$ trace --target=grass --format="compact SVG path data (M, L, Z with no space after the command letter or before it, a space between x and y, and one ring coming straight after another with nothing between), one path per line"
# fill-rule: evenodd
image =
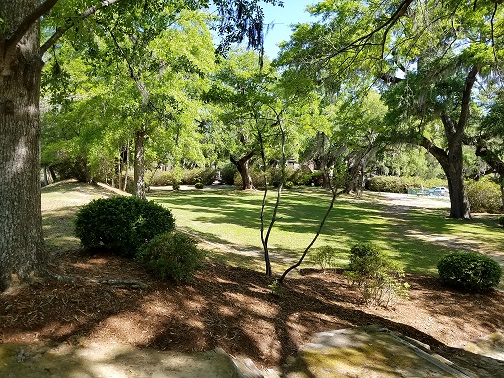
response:
M446 218L449 209L443 208L426 209L398 206L376 201L376 197L367 196L365 200L358 200L348 197L338 199L314 248L324 245L332 245L337 251L337 267L344 267L348 262L348 254L351 247L358 242L372 242L383 248L386 252L401 263L407 272L435 274L437 262L443 255L456 250L471 250L491 255L504 266L504 230L497 226L496 216L477 215L470 222ZM149 198L172 210L178 228L186 230L205 241L204 245L213 257L224 262L260 270L264 270L260 234L260 215L262 192L247 192L220 188L216 190L158 191L149 194ZM329 193L314 189L302 191L293 190L284 192L278 215L278 220L271 234L270 245L274 272L279 273L299 257L313 237L330 201ZM46 243L51 249L70 250L79 248L79 240L73 236L73 223L78 207L94 198L111 194L101 189L88 185L73 183L54 186L42 189L43 227ZM270 219L275 193L269 192L266 220ZM309 255L303 267L317 266L311 263Z
M436 265L440 257L455 250L473 250L490 254L504 264L504 254L501 247L504 243L504 232L496 225L496 216L480 216L471 221L449 220L447 209L395 209L385 204L368 201L356 201L348 197L339 199L314 247L328 245L335 247L338 252L337 265L343 268L348 262L348 252L353 245L360 242L372 242L383 248L390 255L401 262L407 272L434 274L437 270ZM245 251L256 251L256 257L249 262L256 264L260 257L261 248L260 235L260 209L262 198L262 192L246 192L227 190L213 191L155 192L149 197L169 208L174 212L177 225L210 241L229 245ZM330 196L322 191L313 190L308 192L289 191L284 193L279 212L279 219L272 232L270 243L276 268L283 268L299 257L313 237L319 223L330 201ZM275 192L270 192L268 214L265 219L270 219Z
M81 183L71 182L62 182L41 189L42 204L42 225L46 248L51 251L62 250L74 250L80 248L80 241L74 234L74 225L76 213L80 206L88 203L93 199L109 196L109 193L97 187Z

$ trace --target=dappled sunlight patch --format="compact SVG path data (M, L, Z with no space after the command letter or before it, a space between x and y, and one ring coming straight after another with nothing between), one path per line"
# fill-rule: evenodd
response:
M236 317L238 314L239 316L239 310L230 306L223 305L219 305L216 307L218 312L223 316L228 317Z
M452 247L456 246L459 247L466 247L463 249L473 250L478 247L480 243L471 240L463 239L453 235L441 234L436 235L431 233L427 234L416 230L409 230L405 232L406 236L418 239L435 244L439 244L445 246Z
M305 335L311 332L315 332L324 331L330 329L332 330L346 328L352 326L352 322L344 321L337 317L317 312L311 312L308 311L304 312L295 312L289 315L286 321L286 325L291 339L296 340L302 339L302 335Z
M206 298L199 294L193 294L190 299L184 299L183 302L183 307L188 311L193 311L198 312L203 310L208 306L209 298Z
M254 314L267 318L271 318L275 316L276 311L271 311L270 307L264 305L264 301L260 299L251 297L240 293L226 292L223 294L229 299L234 302L240 307L242 311L245 310Z
M79 323L85 321L82 316L80 320L76 315L73 319L69 319L57 321L53 321L41 328L36 334L38 338L53 337L62 338L70 335L78 329Z
M253 320L245 316L241 322L241 326L245 334L252 340L253 340L262 359L271 358L279 359L281 349L281 345L278 339L270 336L279 332L275 328L274 324L266 320L258 319Z
M148 315L142 312L127 312L112 316L105 319L92 330L90 336L94 338L106 340L113 339L117 341L135 344L146 344L155 337L160 330L159 327L160 320L166 322L168 321L168 317L160 317L156 315Z
M169 316L172 311L174 311L176 306L171 302L162 299L161 300L162 296L161 292L157 292L152 295L150 295L147 301L141 305L142 311L148 316Z

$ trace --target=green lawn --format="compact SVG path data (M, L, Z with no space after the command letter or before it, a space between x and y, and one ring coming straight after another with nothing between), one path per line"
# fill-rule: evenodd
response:
M407 272L436 273L436 263L442 255L455 250L473 250L491 255L504 265L504 231L496 225L496 216L477 216L471 221L447 219L447 209L398 208L367 200L357 200L347 197L338 200L315 246L331 245L339 251L339 264L342 268L348 261L348 253L352 245L358 242L375 242L401 263ZM261 269L260 214L262 192L248 192L221 189L200 191L160 191L151 193L150 198L173 210L178 226L218 245L226 245L234 248L235 255L220 252L218 247L213 250L225 260L245 264L256 269ZM283 194L279 214L279 220L274 227L270 242L273 252L272 259L277 268L282 268L299 256L310 241L330 201L329 194L321 190L306 191L287 191ZM268 209L270 214L276 192L270 192Z
M375 242L402 264L406 271L433 274L437 272L436 263L442 255L454 250L471 250L491 255L504 266L504 230L497 226L496 216L477 215L470 221L447 219L448 212L447 208L432 208L426 209L399 206L378 200L377 195L366 195L362 201L347 197L339 198L315 246L330 245L336 248L339 253L338 265L343 268L348 262L348 254L351 246L358 242ZM157 191L150 193L149 198L171 209L176 219L177 227L188 231L204 240L204 248L210 251L213 257L228 263L237 264L258 270L264 270L260 237L260 212L262 192L247 192L220 188L215 190ZM274 271L278 273L298 258L313 237L318 225L330 202L330 194L318 189L285 191L282 197L278 221L274 227L270 241ZM98 187L76 183L67 183L42 189L43 228L46 244L51 251L72 250L79 248L79 240L73 235L75 214L79 207L94 198L112 194ZM270 191L268 213L270 215L276 192ZM311 266L308 255L305 267Z

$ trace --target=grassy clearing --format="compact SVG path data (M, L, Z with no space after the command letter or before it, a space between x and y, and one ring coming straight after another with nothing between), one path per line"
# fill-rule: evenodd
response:
M501 247L504 243L504 233L492 216L477 216L473 221L460 221L446 218L447 209L429 209L395 206L367 201L356 201L348 197L338 200L315 246L331 245L339 251L338 264L342 267L348 263L348 253L352 245L359 242L374 242L403 264L406 271L432 274L437 272L436 263L442 255L456 250L471 250L490 254L504 264L504 254ZM149 197L173 210L178 226L189 230L207 240L237 248L238 252L244 251L240 263L246 262L249 256L253 268L258 268L257 263L260 259L261 248L260 235L260 207L262 199L262 192L245 192L221 189L212 191L155 192ZM281 269L300 255L313 236L330 200L329 194L315 190L308 192L287 191L283 194L278 220L273 230L270 243L273 250L273 262ZM270 192L268 209L270 215L275 193Z
M433 274L437 272L436 265L441 256L454 250L471 250L487 254L497 259L504 267L504 230L497 225L495 216L476 215L472 221L449 220L447 209L437 208L423 209L376 201L377 197L368 196L363 200L356 200L350 197L339 198L315 246L332 245L338 252L337 266L344 267L348 262L348 254L352 245L359 242L374 242L400 262L408 272ZM212 252L213 257L225 262L258 270L263 270L262 252L260 237L260 210L263 192L248 192L219 188L218 190L156 191L150 194L149 198L171 209L176 219L177 227L188 231L205 241L204 247ZM278 273L299 257L312 238L330 200L329 194L320 190L286 191L283 195L277 222L272 232L270 242L274 271ZM79 248L79 240L74 237L74 221L77 208L95 198L111 195L101 188L77 183L68 183L42 189L43 227L46 243L52 250L70 250ZM270 192L266 220L270 217L275 196L275 192ZM305 266L310 266L309 256Z

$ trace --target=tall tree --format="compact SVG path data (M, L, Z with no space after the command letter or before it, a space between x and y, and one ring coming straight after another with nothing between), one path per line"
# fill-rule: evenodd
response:
M254 189L254 184L249 173L249 165L252 158L258 155L260 150L259 139L259 133L266 142L268 126L276 121L275 116L269 107L276 100L271 90L271 86L275 79L275 73L269 65L262 67L255 54L251 52L237 52L231 54L229 59L223 61L213 78L213 84L205 97L210 101L218 105L216 109L218 121L214 124L214 128L220 128L219 134L223 140L225 150L230 160L236 167L241 176L243 189Z
M394 126L404 121L420 132L416 141L436 157L446 174L450 185L451 217L460 218L470 217L469 205L465 193L463 182L462 138L469 119L474 85L479 78L481 84L490 71L497 72L502 58L502 5L497 1L468 3L463 1L437 2L431 0L373 1L363 3L350 1L337 2L326 0L310 8L311 12L320 16L322 21L309 25L298 25L291 40L283 46L280 62L303 70L325 86L338 89L359 77L365 86L377 85L380 80L383 87L395 87L398 101L393 106L402 110L402 116L394 121ZM421 133L422 126L435 119L441 122L445 136L446 148L439 147Z
M3 204L0 209L1 226L0 239L0 290L6 289L16 280L27 281L32 273L40 271L46 258L42 246L39 169L40 163L39 144L40 132L39 109L40 79L44 53L66 34L77 46L82 42L91 42L92 38L84 38L87 29L84 25L94 14L112 12L117 22L135 22L141 10L148 9L153 17L168 6L195 9L209 6L209 1L181 1L159 0L145 1L107 0L82 2L78 1L41 0L2 0L0 4L0 166L3 174L0 180L0 196ZM262 10L254 0L214 0L216 6L224 16L221 24L223 33L230 35L237 41L246 34L252 47L262 46ZM45 38L40 45L40 21L43 15ZM145 28L150 18L142 13ZM277 3L277 0L263 0L270 3Z

